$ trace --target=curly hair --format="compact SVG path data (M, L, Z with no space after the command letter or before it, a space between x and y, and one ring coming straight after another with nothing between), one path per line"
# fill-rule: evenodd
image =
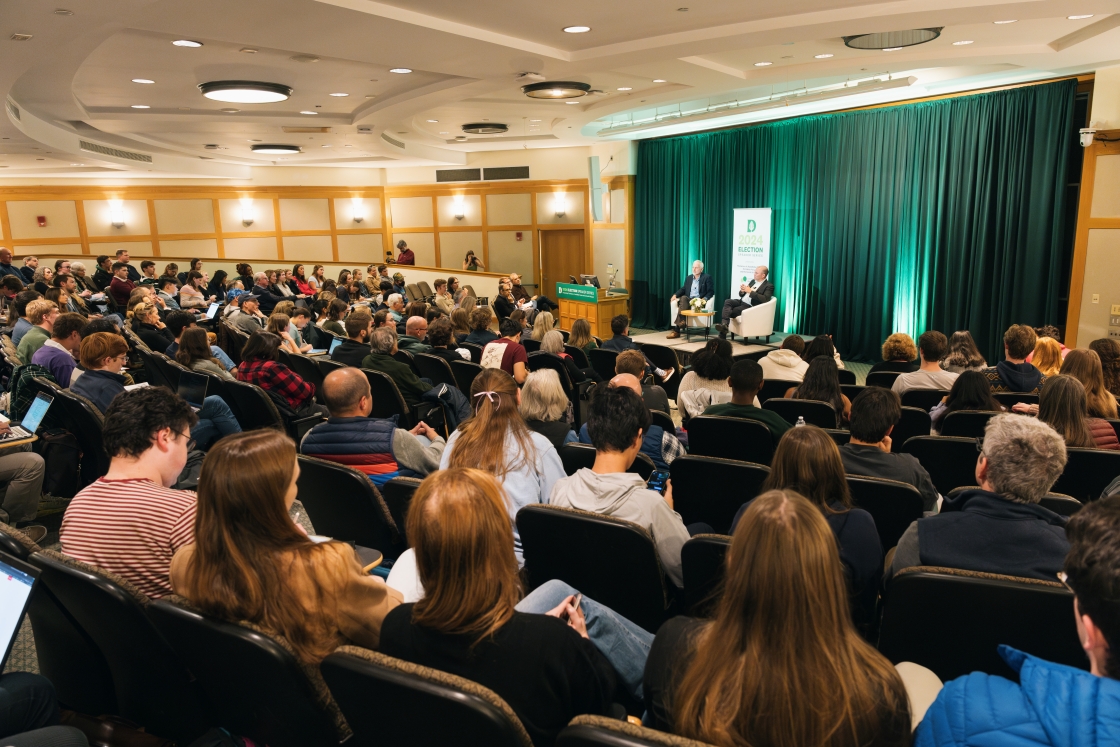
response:
M914 341L910 336L904 333L892 333L885 341L882 346L882 357L884 361L903 361L910 362L918 358L918 351Z

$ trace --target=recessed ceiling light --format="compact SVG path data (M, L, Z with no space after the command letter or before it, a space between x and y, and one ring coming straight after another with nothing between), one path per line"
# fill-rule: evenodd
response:
M402 68L393 68L389 70L390 73L403 74L408 74L413 72L412 69L406 68L400 67Z
M655 79L651 82L658 83L663 83L668 82L664 79Z
M240 48L239 52L249 54L256 54L259 50L250 47Z
M365 98L368 99L372 99L376 98L376 95L366 95Z
M955 46L960 46L969 45L975 42L972 40L959 40L961 41L956 41L952 43Z
M68 9L58 8L53 11L54 14L62 16L72 16L74 12Z
M300 54L298 55L294 55L290 57L291 60L302 63L315 63L321 60L318 56L307 54Z
M336 92L334 93L330 93L329 96L336 97L348 97L349 95L348 93L340 92Z
M148 109L151 107L147 105L132 105L131 108L138 109Z
M449 133L450 132L442 131L438 133L442 135L448 135Z
M426 121L429 123L438 123L439 120L435 119L427 119Z
M570 26L563 29L564 32L569 33L576 34L589 32L592 29L588 26Z
M679 12L686 12L690 9L687 7L681 7L676 10Z
M322 144L321 147L323 148L327 148L332 147L328 144Z
M71 163L70 166L80 166L83 164L77 163Z
M898 51L902 49L902 47L891 47L887 48L883 48L881 51L885 52L889 52Z
M219 110L224 113L237 113L241 110L234 108L223 108Z
M299 112L300 114L307 115L316 115L319 113L317 112L308 110L304 110Z
M1017 22L1017 19L1010 19L1006 20L1000 20L992 22L997 25L1001 25L1010 24Z
M769 61L760 61L762 62L758 62L754 63L754 66L759 67L763 67L772 65L773 63Z
M543 120L539 119L531 119L528 121L533 122L540 122Z
M576 101L567 101L566 104L577 104L580 102Z
M139 78L135 79L132 79L131 82L139 84L154 84L155 82L154 80Z
M294 145L280 144L261 144L252 146L251 150L255 153L280 155L301 153L302 149L298 146Z
M1081 20L1091 18L1093 17L1093 14L1084 14L1080 15L1073 15L1067 16L1067 20Z
M834 55L830 53L822 53L824 54L819 54L814 56L816 60L817 59L825 59L833 57Z
M171 42L175 46L181 47L196 48L204 46L201 42L191 40L181 39Z
M286 100L292 95L292 88L282 84L254 81L229 80L202 83L197 86L203 96L211 100L232 103L252 104L275 103Z
M633 90L632 87L620 87L616 89L619 91L629 91Z

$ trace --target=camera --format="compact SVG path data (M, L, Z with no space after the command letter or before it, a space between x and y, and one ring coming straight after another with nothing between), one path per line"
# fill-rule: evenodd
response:
M1092 144L1096 130L1095 128L1090 127L1088 128L1082 128L1079 130L1080 138L1080 143L1082 147L1088 147Z

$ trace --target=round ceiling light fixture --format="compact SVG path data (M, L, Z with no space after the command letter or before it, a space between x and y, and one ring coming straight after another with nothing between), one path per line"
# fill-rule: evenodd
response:
M762 61L754 63L754 66L758 67L762 67L771 66L773 63L769 61Z
M665 83L668 82L664 79L655 79L651 82L658 83Z
M1079 15L1073 15L1067 16L1067 20L1082 20L1092 18L1094 14L1081 14Z
M591 88L589 84L580 82L568 81L545 81L521 86L522 93L531 98L555 100L577 98L587 95Z
M586 26L576 25L563 28L563 32L574 34L586 33L590 31L592 27Z
M832 58L834 55L830 53L821 53L823 54L818 54L813 57L816 59L825 59Z
M139 84L154 84L156 81L149 79L138 78L136 79L132 79L131 82Z
M147 105L131 105L131 108L136 109L148 109L151 107Z
M212 100L230 103L253 104L275 103L286 100L292 95L293 91L291 87L281 84L265 82L236 80L216 81L199 84L198 87L203 96Z
M502 134L508 132L508 125L500 123L484 122L478 123L470 123L462 125L462 131L469 134L478 134L483 135Z
M975 42L972 40L961 40L951 43L955 46L963 46L972 44Z
M304 110L299 112L300 114L305 115L317 115L318 113L319 112L308 110Z
M349 95L348 93L342 92L337 92L333 93L330 93L329 96L334 97L348 97Z
M927 28L848 36L843 37L844 45L855 49L893 51L903 48L930 42L936 39L940 36L943 27Z
M302 152L302 148L296 145L282 144L255 144L251 146L251 152L269 155L284 155L297 154Z
M992 22L997 25L1003 25L1015 23L1017 22L1017 19L1010 19L1006 20L1000 20Z
M173 46L192 48L198 48L204 45L200 42L184 39L180 39L172 42Z
M393 68L389 70L390 73L401 74L409 74L413 72L412 69L401 67L397 68Z

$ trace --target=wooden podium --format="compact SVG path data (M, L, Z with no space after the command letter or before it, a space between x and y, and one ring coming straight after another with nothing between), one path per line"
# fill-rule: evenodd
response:
M559 307L559 328L569 332L575 319L587 319L590 324L592 334L602 339L610 339L613 335L610 325L611 319L615 316L628 313L629 294L625 292L608 294L606 289L598 289L592 286L556 283Z

